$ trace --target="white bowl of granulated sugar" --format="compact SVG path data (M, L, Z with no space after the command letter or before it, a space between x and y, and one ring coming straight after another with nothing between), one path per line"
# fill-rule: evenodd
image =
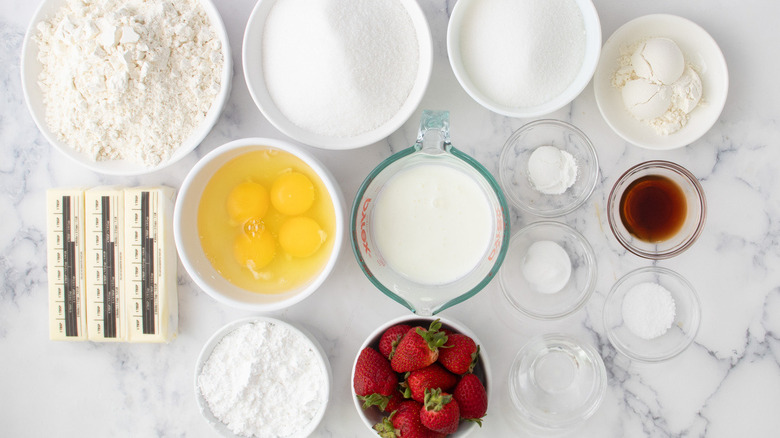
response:
M378 142L393 133L407 121L417 108L425 93L432 70L433 52L430 32L426 18L416 0L324 0L313 2L294 0L259 0L249 18L243 40L243 70L249 91L256 105L271 124L288 136L307 145L334 150L353 149Z
M326 412L332 381L332 374L327 355L314 337L303 329L277 319L257 316L238 320L221 327L205 344L198 358L195 373L195 392L198 405L205 419L222 437L274 437L307 438L316 430Z
M139 175L162 169L178 161L195 149L209 133L219 118L230 93L232 73L232 62L227 33L218 11L210 0L184 0L165 3L163 8L156 2L127 1L118 7L110 2L75 2L64 0L44 0L31 20L23 44L21 64L22 89L33 120L49 143L73 161L96 172L114 175Z
M512 117L527 118L551 113L568 104L578 96L589 82L595 71L601 50L601 29L598 14L591 0L459 0L453 9L447 31L447 48L451 66L458 81L467 93L482 106L496 113Z

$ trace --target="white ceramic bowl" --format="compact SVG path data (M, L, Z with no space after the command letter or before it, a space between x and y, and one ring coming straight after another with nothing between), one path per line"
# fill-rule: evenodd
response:
M356 363L361 351L367 347L371 347L377 350L380 338L387 329L398 324L403 324L428 327L433 320L439 319L443 328L471 337L480 348L479 353L479 360L473 372L481 379L488 396L488 410L484 422L491 422L491 413L497 411L498 407L493 407L491 412L491 388L492 381L490 364L483 344L469 328L457 321L439 316L435 317L426 317L415 315L406 315L389 321L379 327L370 334L359 348L355 357L350 378L350 393L356 410L362 421L372 434L376 434L373 426L382 421L384 415L376 408L364 410L361 402L357 397L352 386L354 379ZM479 427L476 423L462 420L457 431L449 436L455 438L463 438Z
M466 92L477 102L484 107L496 113L511 117L525 118L545 115L557 110L568 104L578 96L591 80L597 65L601 49L601 26L597 11L591 0L575 0L583 16L586 35L584 60L576 77L561 94L542 104L524 107L511 107L495 101L478 88L468 74L463 62L460 46L461 30L470 5L481 0L459 0L455 5L451 14L447 31L447 49L450 63L453 71L458 81Z
M291 122L279 109L270 95L264 76L262 57L263 34L268 13L278 0L258 0L249 18L244 36L242 53L244 74L249 91L256 105L272 125L290 137L305 144L325 149L338 150L354 149L377 142L387 137L407 121L417 108L426 90L431 75L433 60L433 51L430 30L425 16L415 0L399 0L407 10L414 25L419 46L419 65L414 85L408 97L396 114L379 127L352 137L343 137L327 136L304 129Z
M22 87L27 105L34 121L48 142L70 159L79 164L96 172L112 175L138 175L160 170L177 162L196 148L209 133L219 118L230 94L232 75L232 60L228 37L221 16L211 0L199 0L207 15L222 45L223 59L221 82L222 86L203 121L178 148L169 159L153 167L125 160L114 160L96 161L85 154L77 151L58 138L57 134L52 131L46 122L46 109L43 100L43 94L37 82L42 67L38 59L38 45L33 39L37 31L36 27L38 23L54 15L60 8L66 4L66 0L45 0L40 5L34 15L27 30L22 48L21 67Z
M222 436L228 438L234 438L239 436L234 433L212 413L200 389L198 379L206 362L215 348L225 336L242 326L258 322L272 323L286 328L309 344L322 367L323 372L326 376L324 403L312 420L296 434L290 436L289 438L304 438L310 436L315 431L325 414L330 396L330 392L332 384L332 370L326 353L314 336L306 330L286 322L276 319L257 316L237 320L227 324L212 335L203 347L196 362L194 377L194 389L199 410L208 423Z
M324 281L335 266L344 239L345 215L343 195L334 177L319 161L302 148L284 141L265 138L246 138L230 142L213 150L196 164L184 180L176 202L174 213L174 235L179 256L184 267L198 286L219 302L239 308L256 311L272 311L284 308L299 302L313 293ZM336 227L332 251L323 269L310 281L297 288L278 294L265 294L248 291L233 284L219 274L207 258L200 243L196 218L202 192L210 179L216 171L229 161L248 152L268 148L281 150L294 155L306 163L319 177L325 185L333 203Z
M607 124L623 139L637 146L655 150L669 150L689 145L703 136L717 121L724 107L728 91L728 73L725 59L715 40L700 26L684 18L672 15L655 14L640 17L630 21L619 28L608 38L603 47L601 59L594 77L594 91L598 107ZM617 69L621 51L627 49L643 40L652 37L666 37L675 41L683 52L686 62L698 66L703 88L702 104L690 113L688 123L677 132L667 135L660 135L652 128L635 119L624 106L621 90L612 86L612 77Z

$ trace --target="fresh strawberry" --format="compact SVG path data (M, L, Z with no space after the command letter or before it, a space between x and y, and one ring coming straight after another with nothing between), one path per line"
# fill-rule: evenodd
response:
M458 404L451 395L438 389L426 390L423 408L420 412L420 420L424 426L434 431L446 434L454 433L458 428L460 417L460 413Z
M412 371L423 368L433 363L437 360L439 352L439 348L447 342L447 336L438 329L442 326L438 319L431 323L429 329L418 327L410 329L399 342L391 361L392 370L401 373Z
M406 398L404 396L399 390L396 390L389 396L373 393L367 396L358 396L359 399L364 402L362 406L366 410L372 406L377 406L379 410L388 413L395 411Z
M405 324L398 324L387 329L382 335L379 342L379 352L389 359L392 359L393 354L396 347L401 338L413 327Z
M460 375L472 372L477 361L479 348L471 338L462 334L453 334L448 337L447 343L439 350L438 362L442 364L445 368L454 373Z
M411 398L419 402L424 402L425 394L426 389L431 389L438 388L444 391L449 391L454 388L457 382L457 377L443 368L437 363L433 363L427 367L407 373L406 381L400 385L405 388L403 393L406 398Z
M482 418L486 414L488 402L486 391L482 383L476 375L472 374L466 374L461 379L456 386L453 392L453 396L459 405L461 418L478 423L481 427L482 423Z
M369 396L374 393L385 396L391 395L398 388L398 378L391 368L388 360L373 348L367 347L361 351L356 363L353 384L354 389L357 396Z
M420 415L422 404L415 401L410 400L401 403L400 407L389 416L384 418L382 422L373 427L382 438L443 438L445 434L436 432L429 429L422 425Z

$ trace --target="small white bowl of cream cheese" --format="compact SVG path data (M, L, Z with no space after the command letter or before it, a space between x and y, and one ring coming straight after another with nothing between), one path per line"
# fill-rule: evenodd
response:
M666 150L686 146L701 138L717 121L724 107L728 90L728 73L725 59L715 40L700 26L682 17L664 14L654 14L637 18L628 22L615 31L604 44L600 61L594 77L594 91L598 107L607 124L623 139L635 145L649 149Z

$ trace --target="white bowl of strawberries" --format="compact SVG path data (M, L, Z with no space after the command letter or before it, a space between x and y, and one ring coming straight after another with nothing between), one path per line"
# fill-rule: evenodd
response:
M389 321L369 335L357 355L352 369L353 400L358 413L366 426L382 437L404 438L408 437L435 438L450 436L457 438L464 437L481 424L487 412L490 375L489 363L477 337L461 323L445 318L438 319L409 315Z

